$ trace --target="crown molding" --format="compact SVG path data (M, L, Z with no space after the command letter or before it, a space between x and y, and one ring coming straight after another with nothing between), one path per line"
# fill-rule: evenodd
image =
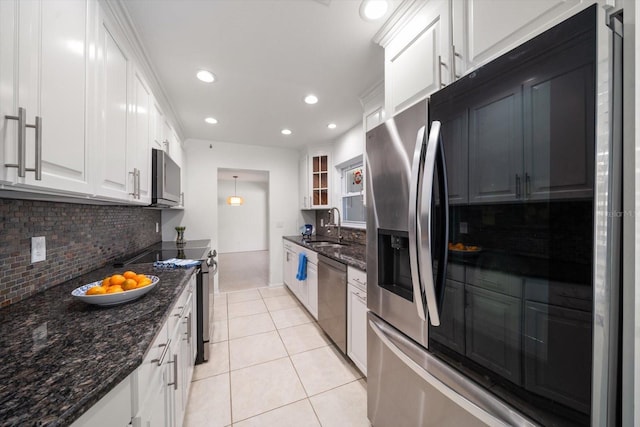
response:
M384 100L384 80L380 80L365 91L358 98L363 110L365 114L370 112L371 108L371 104L376 102L378 99Z
M414 16L427 4L428 0L403 0L386 22L382 26L372 39L373 42L385 48L389 43Z

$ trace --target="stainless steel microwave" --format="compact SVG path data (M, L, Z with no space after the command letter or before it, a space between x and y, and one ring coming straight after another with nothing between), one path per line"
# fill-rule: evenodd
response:
M172 160L168 154L163 151L154 148L152 151L152 206L169 207L179 205L181 192L180 167Z

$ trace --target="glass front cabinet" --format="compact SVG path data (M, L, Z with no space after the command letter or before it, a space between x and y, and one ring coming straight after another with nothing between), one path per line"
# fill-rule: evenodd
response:
M311 190L311 209L322 208L326 208L330 207L330 156L326 153L315 153L310 156Z

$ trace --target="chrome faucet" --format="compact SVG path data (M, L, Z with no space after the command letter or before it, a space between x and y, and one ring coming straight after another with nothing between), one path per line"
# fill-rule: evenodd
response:
M330 215L329 222L326 226L337 226L338 230L338 236L337 234L338 242L341 242L342 238L341 231L341 223L340 212L338 208L337 207L333 207L328 210ZM334 210L337 214L337 225L335 222L335 217L332 213ZM331 223L332 217L333 219L333 223Z

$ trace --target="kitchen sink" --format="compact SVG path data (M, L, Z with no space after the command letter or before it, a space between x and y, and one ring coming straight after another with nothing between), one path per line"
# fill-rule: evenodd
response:
M309 244L313 247L319 247L338 248L348 246L347 244L330 241L311 241L307 243Z
M312 247L317 248L342 248L349 245L343 244L345 243L329 242L308 242Z

